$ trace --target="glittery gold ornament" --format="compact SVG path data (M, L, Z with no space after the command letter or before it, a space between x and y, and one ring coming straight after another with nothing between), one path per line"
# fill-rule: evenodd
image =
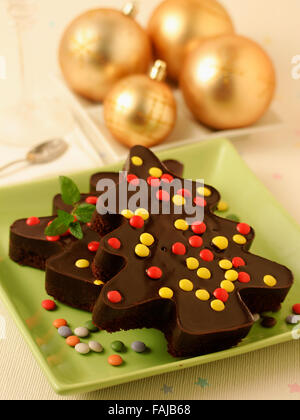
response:
M139 144L145 146L150 147L163 141L172 132L176 119L176 102L172 91L168 85L163 82L166 76L166 64L158 59L154 65L149 76L145 75L138 75L130 76L118 82L105 98L104 105L104 116L107 126L115 138L125 145L129 147Z
M180 84L186 102L195 117L202 123L216 129L230 129L248 126L257 121L266 111L272 100L276 84L276 78L272 61L260 46L247 38L233 34L208 39L195 45L186 58L181 75Z
M77 93L93 101L103 101L106 94L117 81L131 74L148 72L152 57L151 44L148 34L133 20L134 6L130 3L125 6L123 12L111 9L99 9L88 11L74 20L65 31L60 44L59 57L62 72L69 86Z
M149 22L148 30L152 40L157 58L164 60L167 64L168 68L168 76L172 79L176 81L179 76L186 49L191 41L198 39L204 39L208 37L224 34L234 33L233 24L230 17L224 8L215 0L164 0L154 12Z

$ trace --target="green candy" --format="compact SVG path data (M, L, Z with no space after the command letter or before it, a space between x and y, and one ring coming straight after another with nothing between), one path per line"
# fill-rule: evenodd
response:
M119 352L123 352L125 347L123 342L119 341L115 341L111 343L111 347L114 351Z
M91 332L98 332L99 330L93 323L92 321L88 321L83 325Z

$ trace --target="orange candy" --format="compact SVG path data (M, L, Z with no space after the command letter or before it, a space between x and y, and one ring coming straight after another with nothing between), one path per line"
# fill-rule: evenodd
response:
M59 328L63 326L67 326L68 325L66 320L62 319L58 319L53 322L53 326L58 329Z
M123 360L121 356L117 355L112 355L108 357L108 363L113 366L120 366L123 362Z
M76 336L71 336L66 339L67 346L68 344L70 347L74 347L78 344L80 343L80 339Z

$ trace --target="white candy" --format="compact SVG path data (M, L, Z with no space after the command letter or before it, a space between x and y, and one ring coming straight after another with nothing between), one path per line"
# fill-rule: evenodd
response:
M78 337L83 338L87 337L89 334L89 330L85 327L79 327L74 330L74 334Z
M89 345L90 350L95 351L93 352L99 353L103 352L103 347L99 342L95 341L91 341L90 340Z
M85 343L80 343L75 346L75 350L79 353L84 355L89 353L90 351L90 350L89 346Z

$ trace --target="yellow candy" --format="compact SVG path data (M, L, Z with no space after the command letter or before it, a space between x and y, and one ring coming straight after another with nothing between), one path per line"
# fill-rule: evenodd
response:
M135 251L136 255L143 258L148 257L150 253L150 251L148 247L142 244L138 244L137 246L136 244Z
M173 203L177 206L181 206L185 205L186 201L184 197L180 195L174 195L172 199Z
M228 293L232 293L235 289L235 288L234 284L230 281L229 280L226 280L222 281L220 285L222 289L226 290Z
M172 299L172 298L174 294L172 290L173 289L171 289L167 287L164 287L160 289L159 292L160 297L166 299Z
M202 196L207 197L211 196L212 193L211 190L206 187L201 187L197 188L197 190L198 194Z
M152 167L149 171L150 176L157 177L155 178L159 178L161 177L163 173L161 169L156 167Z
M233 236L233 241L238 244L241 245L247 244L246 243L247 241L245 237L241 235L238 234Z
M226 271L225 275L225 279L230 281L232 282L237 280L238 278L238 272L234 270L230 270Z
M154 243L155 239L154 238L151 234L147 233L142 233L140 237L140 241L143 245L150 246Z
M219 267L225 270L230 270L233 266L232 262L229 260L224 259L219 262Z
M125 217L127 219L131 219L129 218L133 217L134 213L131 210L125 209L123 211L122 209L121 215Z
M219 312L221 312L225 310L225 306L223 302L220 300L216 299L211 302L211 307L214 311Z
M186 264L188 269L191 270L196 270L199 266L199 262L196 258L190 257L186 259Z
M76 261L75 266L78 268L88 268L90 265L89 261L85 259L80 259Z
M277 281L276 278L270 275L266 275L265 277L264 275L264 282L267 286L272 287L276 286L277 285Z
M208 301L210 299L210 295L209 292L204 289L200 289L196 291L195 294L198 299L202 301Z
M189 229L189 226L187 222L183 219L177 219L174 223L175 228L179 230L185 231Z
M140 208L135 211L135 215L142 217L142 218L144 221L148 220L150 216L148 211L147 210L143 208Z
M223 212L227 211L229 207L227 203L225 201L221 200L218 204L217 209L218 211Z
M94 283L96 286L100 286L105 284L103 281L99 280L95 280Z
M186 279L182 279L181 281L180 279L179 286L180 288L185 291L192 291L194 286L193 287L193 283L190 280Z
M131 159L132 163L136 166L141 166L143 165L143 161L140 157L136 156L133 156Z
M214 244L218 249L222 250L226 250L224 249L228 248L228 239L226 237L222 236L218 236L212 239L213 246Z
M204 267L202 267L198 269L197 274L199 278L205 279L209 279L211 278L211 274L210 270Z

